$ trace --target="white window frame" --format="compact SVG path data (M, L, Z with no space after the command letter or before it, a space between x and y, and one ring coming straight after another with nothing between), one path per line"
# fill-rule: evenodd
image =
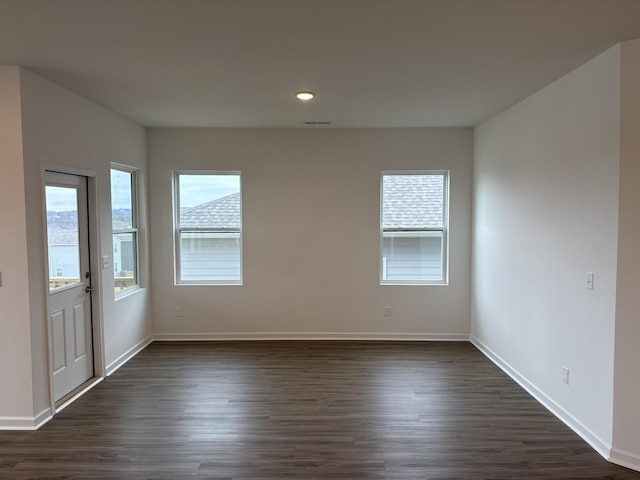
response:
M115 258L112 258L114 285L114 292L116 300L129 294L141 288L140 278L139 257L139 230L138 221L139 217L138 212L138 169L119 164L111 164L110 171L115 170L129 174L131 181L131 203L132 227L123 229L117 229L112 227L112 255L113 253L113 242L116 234L132 233L134 246L133 252L134 256L134 284L131 286L119 291L115 292L115 280L116 276L115 263ZM112 187L110 184L110 191L112 195ZM111 205L112 210L114 205Z
M449 192L450 170L385 170L381 172L380 179L380 269L379 275L380 285L448 285L449 277L448 267L449 263L449 247L448 236L449 224ZM443 225L439 227L401 228L383 228L383 183L385 175L401 175L405 176L414 175L443 175ZM425 280L421 281L411 280L388 280L385 278L386 270L384 251L384 237L385 233L394 233L396 232L404 236L419 235L427 232L433 232L435 237L440 232L442 240L441 262L441 280Z
M243 235L242 231L243 227L242 198L242 176L240 171L218 170L178 170L173 172L173 215L174 237L174 285L243 285ZM230 175L239 177L240 211L240 227L238 228L180 227L179 222L180 203L179 178L182 175ZM193 232L195 233L202 232L214 234L237 233L239 236L240 278L237 280L183 280L180 278L181 266L181 237L183 232L188 233Z

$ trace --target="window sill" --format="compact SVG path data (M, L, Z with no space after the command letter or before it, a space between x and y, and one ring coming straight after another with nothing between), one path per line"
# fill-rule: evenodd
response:
M143 289L140 285L136 285L116 293L115 296L115 301L118 302L118 301L133 295L143 290Z

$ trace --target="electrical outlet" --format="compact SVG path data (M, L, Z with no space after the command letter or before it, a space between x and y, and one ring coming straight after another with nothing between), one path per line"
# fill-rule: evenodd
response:
M385 306L384 308L383 306L384 317L391 317L392 315L392 310L390 306Z
M563 381L565 384L569 384L569 368L565 366L563 366Z
M175 312L176 317L182 317L183 315L183 311L182 307L176 307L176 314Z

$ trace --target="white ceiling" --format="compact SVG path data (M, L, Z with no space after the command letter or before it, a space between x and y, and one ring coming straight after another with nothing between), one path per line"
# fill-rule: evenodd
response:
M404 127L473 126L531 94L620 41L640 37L640 0L0 0L0 65L22 65L55 82L145 126L252 127L303 127L303 121L333 121L332 127ZM306 88L319 93L313 103L301 104L292 94Z

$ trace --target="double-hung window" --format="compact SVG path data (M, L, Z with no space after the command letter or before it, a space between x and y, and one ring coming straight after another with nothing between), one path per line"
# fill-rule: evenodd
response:
M116 295L139 285L138 272L138 235L136 189L136 171L125 167L112 167L111 172L111 195L112 217L113 247L114 286Z
M447 284L448 178L448 171L386 171L381 174L381 284Z
M176 284L242 284L242 220L241 197L241 172L199 172L176 172L174 178L174 207L176 278Z

